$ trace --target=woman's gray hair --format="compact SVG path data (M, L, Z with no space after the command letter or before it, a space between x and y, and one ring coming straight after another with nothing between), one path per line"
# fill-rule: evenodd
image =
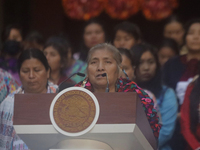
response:
M121 67L122 59L122 57L118 49L112 45L108 43L100 43L102 44L98 44L91 48L89 51L87 59L87 63L88 65L91 59L91 55L97 50L107 50L113 54L113 57L117 63L118 67Z

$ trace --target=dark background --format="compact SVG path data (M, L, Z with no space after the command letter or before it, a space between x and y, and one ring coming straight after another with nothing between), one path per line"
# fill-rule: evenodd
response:
M84 21L80 21L68 18L64 13L61 2L61 0L0 0L0 31L4 27L9 24L16 23L20 24L23 28L24 36L31 30L37 30L42 33L45 39L52 35L57 35L55 34L63 33L68 35L72 45L74 51L78 51L79 47L82 37L82 30ZM128 21L136 23L140 28L143 34L144 40L152 44L157 45L162 38L162 34L163 28L165 21L165 19L160 21L152 21L146 20L142 13L138 12L137 14L129 18ZM200 0L179 0L179 7L173 11L178 14L184 23L185 22L192 18L200 17ZM112 34L113 28L116 24L121 22L123 20L117 20L110 18L107 14L103 12L98 18L102 20L106 23L106 29L109 36L109 41L113 40L112 39Z

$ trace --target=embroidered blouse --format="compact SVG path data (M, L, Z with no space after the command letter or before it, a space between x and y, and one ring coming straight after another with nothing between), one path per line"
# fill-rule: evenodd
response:
M8 94L13 92L16 91L16 90L20 85L12 76L11 74L4 70L0 68L0 105L1 103L4 99L5 99Z

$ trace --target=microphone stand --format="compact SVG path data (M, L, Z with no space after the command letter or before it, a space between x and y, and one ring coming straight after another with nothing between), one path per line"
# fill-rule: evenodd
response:
M58 85L58 90L57 88L56 93L60 92L59 91L60 86L68 80L75 75L82 76L80 77L85 77L85 74L83 73L78 72L73 74L72 75L63 81Z
M109 92L109 82L107 73L103 73L102 75L103 77L106 76L107 80L107 86L105 92Z

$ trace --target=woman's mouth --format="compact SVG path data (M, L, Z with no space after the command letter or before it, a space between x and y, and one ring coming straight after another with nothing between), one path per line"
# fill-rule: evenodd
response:
M146 73L148 74L143 74L142 77L147 78L151 78L151 74Z
M33 86L37 84L36 82L28 82L29 87L30 86Z
M105 78L101 75L103 75L103 73L101 74L99 74L95 77L98 78Z

